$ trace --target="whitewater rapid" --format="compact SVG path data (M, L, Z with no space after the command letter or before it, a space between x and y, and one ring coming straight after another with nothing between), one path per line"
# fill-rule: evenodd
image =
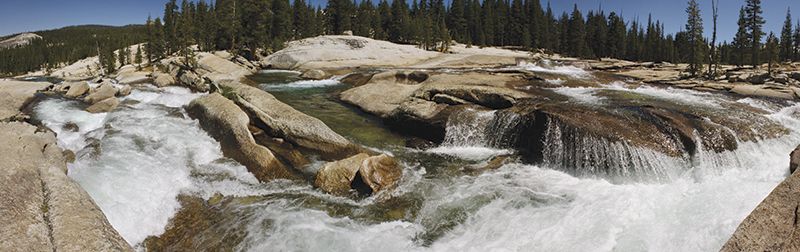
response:
M754 100L739 100L735 102L768 108L771 118L793 131L789 136L755 143L739 143L739 150L719 154L700 152L690 169L670 181L615 183L599 178L577 177L551 168L513 163L478 175L434 176L430 172L438 169L413 160L401 160L405 165L404 178L392 196L398 198L420 197L415 214L405 213L400 220L381 222L368 221L355 216L335 216L324 210L305 206L296 195L301 195L326 203L364 209L381 204L375 197L360 200L324 194L306 184L283 181L259 183L239 164L222 156L219 144L200 129L197 122L188 117L182 107L200 95L181 88L144 87L135 89L114 112L99 114L85 113L78 102L52 98L43 101L35 109L36 117L58 134L59 145L78 154L76 161L69 165L69 175L86 189L114 226L130 244L139 245L147 236L161 234L180 206L176 197L183 193L207 199L216 193L233 196L272 196L253 204L240 206L236 210L243 214L229 225L241 225L247 231L243 241L235 249L245 251L614 251L717 251L741 221L787 174L788 154L800 140L800 121L793 115L800 112L800 105L777 107ZM464 159L483 159L506 154L505 150L481 143L481 135L458 138L448 126L449 139L443 146L427 151ZM696 93L639 89L667 99L688 102L700 101L711 107L715 104ZM70 122L79 126L77 133L64 128ZM310 83L294 83L306 87Z
M159 90L153 87L134 90L131 95L122 100L122 105L113 112L93 114L84 111L78 102L52 98L41 102L35 109L36 116L46 126L54 130L58 134L59 145L76 153L76 161L68 165L68 175L80 184L90 195L103 211L110 222L130 244L137 245L148 236L161 234L170 219L180 207L177 197L180 193L196 194L209 196L216 192L234 193L249 184L256 184L257 180L242 166L223 157L218 143L199 127L197 122L189 119L181 107L201 95L180 87L170 87ZM78 125L80 131L74 132L63 127L70 122Z

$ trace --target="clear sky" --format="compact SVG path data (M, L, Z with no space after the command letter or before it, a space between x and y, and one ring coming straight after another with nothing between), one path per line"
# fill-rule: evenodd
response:
M120 25L144 22L148 15L158 16L162 13L165 0L5 0L0 0L0 36L22 32L56 28L72 25L89 24ZM641 21L645 22L649 13L655 18L665 22L667 32L672 33L679 31L684 26L686 1L680 0L551 0L552 8L558 13L571 10L575 2L583 11L596 10L601 6L606 12L617 11L629 20L638 16ZM795 11L795 24L800 18L800 0L762 0L764 7L764 15L767 21L765 29L779 34L788 6ZM736 31L736 23L738 16L738 10L745 0L721 0L719 23L719 40L731 40ZM711 33L711 0L699 0L702 8L707 34ZM309 0L313 3L324 5L326 0ZM542 0L543 6L546 6L547 0Z

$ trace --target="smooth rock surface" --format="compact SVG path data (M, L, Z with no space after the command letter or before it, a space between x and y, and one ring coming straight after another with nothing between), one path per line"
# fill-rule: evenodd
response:
M364 182L370 187L373 193L374 193L393 188L399 181L402 176L402 168L394 158L385 154L367 158L361 163L358 173L362 180Z
M103 100L113 97L117 94L117 89L109 83L104 83L95 89L90 91L90 94L84 98L85 103L94 104Z
M162 87L174 85L176 81L175 80L171 75L163 73L157 72L155 73L154 74L154 84L159 87Z
M247 114L243 111L233 102L217 93L213 93L191 101L186 111L194 118L198 119L203 129L220 142L224 155L241 163L262 182L274 179L297 179L297 175L284 164L277 159L273 152L267 148L256 143L254 138L248 129L250 119Z
M336 195L348 195L351 189L351 184L360 168L363 161L369 157L369 155L361 153L342 160L327 163L318 171L315 180L314 185L324 191Z
M74 82L63 84L61 85L67 85L65 86L69 88L64 96L68 98L76 98L81 96L89 92L90 88L90 87L87 82L83 81L78 81L80 82Z
M0 79L0 120L4 120L18 114L20 109L24 107L31 99L33 99L37 91L45 89L52 84L45 82L31 82Z
M745 251L800 251L800 225L798 225L798 216L800 216L800 173L793 173L773 190L739 226L731 238L720 250L724 252ZM793 151L791 163L795 164L800 163Z
M342 136L332 130L320 120L305 114L280 101L270 94L260 89L236 82L222 82L221 86L229 88L242 99L237 100L238 104L248 112L252 117L257 118L260 122L255 124L271 136L285 139L299 147L317 152L327 160L345 158L360 152L359 148Z
M132 251L132 249L110 225L101 211L86 192L66 175L66 164L60 148L57 146L54 134L40 131L34 126L24 123L0 123L0 142L9 143L0 145L0 163L6 164L0 170L0 200L5 203L0 205L0 222L3 226L0 230L0 251Z
M320 80L328 78L330 75L328 74L324 71L316 69L306 71L299 77L307 79Z
M106 99L105 99L94 104L86 108L86 111L92 113L104 113L112 111L120 104L120 100L115 97L111 97Z

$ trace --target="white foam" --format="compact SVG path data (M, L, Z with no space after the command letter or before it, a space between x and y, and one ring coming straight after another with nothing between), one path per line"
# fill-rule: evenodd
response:
M186 105L193 100L205 94L202 93L194 93L190 90L183 87L171 86L153 90L143 90L137 89L132 91L130 95L125 97L126 100L134 100L142 103L151 104L158 104L170 107L177 108Z
M290 70L274 69L264 69L266 70L261 70L258 72L264 74L275 73L279 73L296 74L298 75L302 74L301 72L297 71Z
M559 87L557 88L553 88L554 91L559 94L570 97L571 99L580 103L597 105L602 104L603 98L595 95L596 91L600 89L596 88L582 87Z
M581 68L576 67L571 65L556 65L549 61L544 60L537 63L520 62L516 67L517 69L521 69L529 71L536 72L554 74L562 75L577 79L587 79L592 77L591 73Z
M550 84L559 86L566 82L566 81L559 78L557 79L548 79L544 81L548 83Z
M485 160L497 156L502 155L506 155L512 153L510 150L492 148L479 146L441 146L429 149L428 148L427 152L455 157L466 160L477 161Z
M87 148L80 152L75 162L68 165L68 175L80 184L90 195L102 210L115 229L132 245L140 244L147 236L161 234L169 220L181 206L176 198L180 193L198 194L206 197L216 192L225 192L233 195L259 182L244 167L235 162L223 158L219 144L198 127L197 122L171 112L171 107L183 106L199 94L193 94L182 88L167 88L161 93L149 91L136 90L127 98L141 102L132 107L123 105L112 113L89 115L76 107L77 103L51 99L43 102L37 106L38 115L48 126L74 120L81 128L79 134L58 134L59 141L70 143L74 137L84 139L90 135L99 139L99 146ZM70 144L76 151L81 149L78 144ZM87 134L86 130L95 130Z
M87 112L77 107L80 104L76 101L72 101L56 99L49 99L41 102L35 109L35 116L41 120L44 125L54 131L58 136L57 140L60 147L76 152L84 148L87 144L87 134L103 127L108 113L99 113L95 114ZM79 126L77 132L63 128L70 123Z
M334 86L342 84L338 79L326 79L324 80L305 80L297 81L285 84L262 84L261 87L266 90L286 90L301 89L316 88Z
M601 104L604 98L596 95L597 92L603 90L610 90L628 92L649 96L658 99L667 100L686 105L717 108L721 108L720 102L724 98L714 94L686 89L666 88L660 88L647 85L643 85L633 88L629 88L626 83L617 81L607 84L603 84L598 87L562 87L552 88L555 92L569 97L576 101L587 104Z
M605 89L632 92L670 101L674 101L682 104L706 107L715 107L720 108L720 105L718 101L720 97L711 93L703 92L687 89L679 89L670 87L664 88L660 88L647 85L642 85L635 88L626 88L623 82L617 81L607 85L603 85Z

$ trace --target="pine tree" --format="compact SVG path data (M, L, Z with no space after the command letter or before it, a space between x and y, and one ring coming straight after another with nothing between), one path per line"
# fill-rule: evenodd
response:
M288 0L273 0L272 3L271 9L274 16L272 19L272 26L271 24L272 31L271 35L272 39L272 43L271 48L276 51L282 49L285 42L291 40L292 32L292 23L291 16L292 18L291 6Z
M409 27L410 17L407 3L404 1L392 1L391 8L391 20L390 18L388 33L389 37L389 41L395 42L406 43L410 41L409 38L410 38Z
M531 1L526 1L528 14L529 32L532 40L530 45L525 45L531 48L544 48L546 43L544 41L544 33L546 32L546 28L547 22L545 22L545 14L542 8L540 1L536 1L530 0Z
M349 0L329 0L324 13L326 14L329 34L333 34L336 35L341 34L345 31L352 31L352 15L353 3Z
M389 31L392 18L391 8L386 0L381 0L378 6L377 15L380 18L377 20L377 24L373 23L374 29L376 31L375 38L382 40L388 40L389 36Z
M530 30L528 29L527 22L523 5L522 0L513 0L511 6L511 16L510 16L508 29L510 33L509 38L512 39L508 42L512 45L521 46L528 46L531 41L530 34Z
M798 21L795 28L793 37L794 45L793 55L795 61L800 61L800 21Z
M688 16L687 23L685 27L688 36L689 50L689 57L688 61L689 65L687 71L693 76L697 75L702 67L702 57L701 50L705 45L703 41L703 23L698 4L695 0L689 0L686 12Z
M765 22L761 16L763 11L761 5L761 0L746 0L745 11L745 17L747 29L749 36L751 44L751 63L754 67L758 66L760 62L759 55L759 51L761 47L761 39L764 34L762 27Z
M767 58L768 69L768 73L772 73L773 66L778 63L779 59L780 53L779 43L777 38L774 33L770 32L767 38L765 49Z
M361 0L361 2L358 6L358 10L356 13L356 20L353 31L354 35L366 37L372 37L372 33L373 25L372 21L375 17L375 9L371 1L367 0Z
M179 49L178 35L177 33L178 29L177 25L178 19L178 8L176 0L170 0L165 4L164 15L164 38L167 46L166 51L167 54L171 54L175 52Z
M575 3L574 8L568 23L569 24L567 30L568 37L567 38L568 50L572 55L580 57L591 57L590 53L588 49L586 38L586 32L585 23L582 14Z
M100 45L99 50L99 62L104 71L105 74L112 74L116 69L116 56L110 41L106 41Z
M293 25L294 37L299 39L309 37L314 33L311 30L311 19L314 13L311 11L311 7L306 4L305 0L295 0L292 8L293 14L292 21Z
M269 1L265 0L244 0L240 2L241 10L241 25L242 29L241 40L241 44L245 50L243 54L246 59L254 60L256 56L256 52L260 49L266 48L271 42L269 33L271 29L271 16L273 12L266 10L270 10Z
M119 49L116 53L116 58L120 67L125 66L127 63L127 56L124 49Z
M792 24L791 13L790 9L787 9L786 19L783 26L780 39L780 60L785 61L791 61L793 56L793 29Z
M142 48L141 44L137 46L136 52L134 60L134 64L136 64L137 70L141 70L143 61Z
M541 45L540 46L547 49L551 51L555 51L560 47L559 38L559 31L556 19L553 12L549 0L548 3L544 19L544 29L542 33L542 40L540 40Z
M450 6L449 10L447 14L447 27L449 27L451 32L454 39L459 42L466 43L467 33L467 21L465 15L465 0L453 0ZM393 1L393 7L395 2L403 2L401 1Z
M145 25L146 29L147 41L145 48L148 61L148 62L152 62L154 61L153 54L154 56L153 46L155 45L155 41L154 22L149 15Z
M217 27L215 43L218 50L226 50L237 51L239 34L241 28L240 17L241 13L237 11L236 0L216 0L216 7L214 13L218 25Z
M608 45L608 55L614 58L625 58L626 40L626 27L623 19L614 12L609 13L609 33L607 47Z
M153 36L152 40L148 44L151 46L152 60L154 60L150 62L156 61L162 59L166 56L166 43L164 37L164 30L160 18L156 18L154 22L153 29Z
M732 58L735 65L740 66L744 65L748 60L746 56L750 52L748 48L752 44L750 41L751 39L747 31L747 22L746 15L744 7L740 8L740 13L738 22L738 29L732 42L733 52Z

